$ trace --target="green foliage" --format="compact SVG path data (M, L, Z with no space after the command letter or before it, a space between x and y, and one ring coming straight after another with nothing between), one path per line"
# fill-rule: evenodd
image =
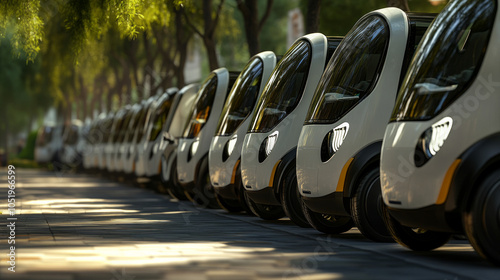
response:
M278 55L282 55L288 50L287 37L288 11L293 9L297 7L300 1L296 0L293 0L291 1L274 1L270 16L267 20L263 28L261 35L261 48L264 50L269 50L274 51ZM259 10L263 10L265 5L265 1L259 1ZM330 1L322 1L322 3L327 2L332 2Z
M25 146L22 150L18 155L17 157L20 159L33 160L34 158L34 152L37 134L37 131L31 131L27 138Z
M362 1L342 0L337 0L333 1L322 1L321 3L319 28L321 33L323 33L328 36L343 36L350 30L360 17L371 11L387 7L387 0L366 0ZM409 7L411 12L417 12L438 13L445 7L445 2L436 6L431 5L428 0L408 0ZM306 14L307 0L300 0L300 7L304 15Z
M92 39L97 38L112 26L116 26L121 35L135 38L144 28L144 16L142 12L145 8L145 0L75 0L63 1L59 0L49 1L43 1L42 6L40 0L30 1L20 1L10 0L0 2L0 39L5 37L8 30L14 34L10 41L19 56L22 50L27 56L27 61L33 61L40 50L41 43L46 39L53 39L44 35L44 26L55 17L63 18L64 26L70 35L69 46L76 56Z
M40 48L40 43L43 37L43 22L39 15L40 5L40 0L28 1L18 1L12 0L8 1L0 1L0 39L5 37L10 30L14 35L11 38L11 43L18 56L20 56L22 51L27 55L26 59L29 61L33 61Z
M51 164L39 164L33 160L16 158L14 158L8 161L9 166L10 165L12 165L16 167L17 168L42 168L51 169Z
M1 46L0 51L0 117L5 120L0 123L0 135L5 135L7 127L11 133L16 133L22 130L27 124L29 119L37 117L39 112L45 109L52 101L48 94L40 93L36 92L37 84L36 79L40 72L40 65L38 62L26 64L26 57L22 51L19 57L13 55L14 51L9 43L13 35L8 35L8 37L0 41ZM4 140L1 136L0 142Z

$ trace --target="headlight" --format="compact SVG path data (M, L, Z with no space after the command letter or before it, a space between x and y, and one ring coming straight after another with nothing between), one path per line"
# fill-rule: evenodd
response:
M199 146L199 140L194 141L191 145L190 148L188 155L188 163L191 159L196 153Z
M259 162L263 162L269 155L273 149L277 141L279 133L280 132L276 131L265 138L260 147L259 152L259 157L258 155Z
M321 147L321 160L324 162L328 161L339 149L343 142L349 130L349 123L345 122L332 129L324 138Z
M223 161L226 161L232 153L234 150L235 146L237 142L237 135L235 135L229 139L226 143L224 147L223 154Z
M453 122L452 118L448 117L445 117L431 126L431 127L424 131L418 140L414 156L414 162L417 167L421 167L440 150L448 136L451 130Z

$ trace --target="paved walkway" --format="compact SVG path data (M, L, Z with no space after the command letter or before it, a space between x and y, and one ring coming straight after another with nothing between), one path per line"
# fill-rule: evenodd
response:
M195 208L189 202L178 202L148 190L80 174L65 174L28 170L18 170L16 176L17 185L16 258L16 273L9 272L7 239L0 241L0 279L45 279L49 280L70 279L136 280L159 279L402 279L500 279L500 270L479 258L465 241L455 241L435 252L417 254L404 249L396 244L379 244L367 241L355 229L343 235L332 237L321 234L312 229L298 228L285 219L273 223L240 214L228 214L221 210L208 210ZM7 188L0 187L0 225L7 223L8 216L6 207ZM6 186L6 169L0 171L0 186ZM0 235L3 239L9 235L7 226L0 226Z

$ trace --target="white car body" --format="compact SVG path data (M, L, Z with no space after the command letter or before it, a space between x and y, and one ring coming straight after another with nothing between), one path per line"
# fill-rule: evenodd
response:
M478 0L474 1L451 1L438 16L422 40L428 43L419 45L396 103L384 136L380 168L384 218L392 236L398 243L410 249L419 251L435 249L447 243L452 234L464 234L478 254L496 265L500 266L500 151L499 94L500 80L498 47L500 43L500 6L497 0Z
M94 147L95 153L97 156L97 167L102 170L104 170L107 168L106 161L105 147L107 146L108 140L110 137L110 133L113 122L113 121L115 114L114 112L109 112L98 129L100 134L102 134L102 136L100 140Z
M279 205L279 201L274 196L273 183L275 179L275 172L278 165L284 156L295 149L303 122L310 103L319 80L324 70L325 64L327 58L328 42L327 38L323 34L316 33L303 36L296 41L296 45L303 41L310 45L311 55L311 59L309 67L307 71L307 77L298 102L292 110L272 128L266 132L251 132L254 120L257 115L262 113L259 107L250 124L249 131L244 138L241 156L241 168L242 182L249 197L257 203ZM273 94L273 92L266 92L267 88L281 81L279 77L280 73L274 73L281 63L291 59L301 59L292 54L295 44L288 51L276 67L267 84L262 94L261 101L266 94ZM265 144L268 153L267 157L261 162L259 162L259 150L269 136L274 146ZM288 52L291 55L287 58ZM257 107L261 106L260 101Z
M135 163L135 173L137 177L147 176L149 167L148 164L148 160L151 154L157 152L152 150L156 141L151 141L150 137L153 129L153 123L156 119L158 111L163 104L167 102L172 102L173 95L177 94L178 88L170 88L158 98L152 106L148 113L147 121L144 135L136 147L137 151ZM159 159L156 167L155 168L158 175L159 172ZM158 146L155 148L158 149Z
M497 2L496 16L490 38L482 38L481 44L487 44L483 59L470 78L470 84L461 91L454 94L459 96L436 114L421 120L393 119L387 126L382 147L381 166L381 184L384 203L392 209L411 212L415 215L423 214L425 209L438 208L443 212L427 218L430 225L441 230L450 230L450 224L443 220L444 211L455 211L460 205L456 199L459 190L452 187L462 184L475 184L467 181L473 179L489 158L495 156L496 151L480 152L481 147L475 147L477 156L481 155L481 160L472 165L466 162L474 145L481 143L484 149L489 146L482 140L499 134L500 130L498 103L500 105L500 97L497 93L500 79L498 63L500 56L498 49L500 42L500 7ZM428 129L432 129L431 151L434 155L422 165L416 162L416 146L423 133ZM453 91L455 86L431 88L428 84L426 88L430 95L436 95L440 92ZM400 107L395 107L393 115L404 111L404 106L409 106L413 103L402 103ZM463 51L464 56L470 51L474 51L473 45ZM476 55L483 49L483 45L477 45ZM467 38L474 45L474 33ZM424 54L417 58L429 60ZM461 63L468 63L465 56ZM461 180L453 182L457 177Z
M58 126L44 125L38 130L35 149L34 154L35 161L39 163L47 163L52 161L57 152L62 146L62 134L63 128L62 126Z
M179 144L177 150L177 173L179 182L189 190L192 190L198 175L196 173L199 168L199 165L202 159L207 156L212 138L215 132L220 114L229 91L230 83L230 74L228 70L224 68L220 68L213 71L205 81L197 94L197 98L195 102L197 104L206 97L209 93L211 82L215 80L217 84L215 89L213 101L209 108L209 115L200 124L194 111L190 117L190 121L185 130L183 137L179 139ZM199 131L195 133L194 137L190 135L190 128L197 125L202 126Z
M85 143L85 139L83 133L84 128L83 123L79 120L72 120L70 124L66 128L64 132L63 139L63 145L59 157L61 163L72 166L79 166L83 163L83 159L82 155L84 151Z
M127 160L129 153L128 153L130 145L134 135L137 122L138 115L142 107L142 104L134 104L130 110L130 120L122 127L124 135L123 140L115 146L114 156L115 166L115 172L123 172L125 168L125 163Z
M243 141L247 132L251 117L257 107L255 106L277 62L277 58L273 52L267 51L253 56L245 68L246 69L259 61L262 68L260 76L260 83L256 93L253 105L248 115L247 114L236 129L228 134L222 135L216 135L212 140L209 152L209 165L210 179L216 191L222 196L232 194L231 197L225 197L231 199L238 199L233 188L235 177L241 175L235 173L241 157L241 152L243 145ZM224 108L227 108L234 99L238 98L235 96L242 95L239 98L249 98L245 92L239 92L240 89L247 89L248 85L243 83L253 83L255 79L249 80L244 75L246 70L243 70L228 96ZM230 142L232 148L226 159L224 155ZM222 124L223 116L222 114L219 121L219 126L228 124ZM252 75L252 69L248 69L247 77Z
M105 158L106 162L106 168L108 172L115 172L115 157L114 157L117 138L119 137L121 126L124 120L125 116L130 109L130 105L122 108L115 114L111 128L109 134L108 140L104 147Z
M195 102L200 85L196 83L195 84L191 84L184 87L178 93L181 98L176 108L166 135L164 134L168 142L163 150L163 155L161 158L161 172L162 180L166 182L170 181L172 175L170 171L175 159L177 155L177 149L179 140L182 136L188 121L191 116L190 113Z
M121 146L123 147L119 150L123 153L121 159L123 168L122 171L126 174L135 174L136 162L138 151L138 144L141 140L144 133L147 127L149 113L155 101L158 97L154 96L146 100L141 103L141 108L137 119L133 123L133 127L129 126L129 129L132 129L133 132L128 132L133 134L131 141Z
M391 113L397 95L400 79L404 66L405 55L411 57L413 51L406 53L406 48L410 33L409 20L406 14L398 8L386 8L369 13L360 19L358 23L381 17L386 24L388 32L388 43L385 48L385 58L382 57L382 68L378 67L378 79L370 85L362 99L358 96L359 100L336 120L325 123L307 123L302 127L297 149L297 178L300 194L305 197L305 201L308 207L321 213L338 214L348 214L342 202L348 191L346 176L346 172L350 166L352 172L354 160L365 160L361 165L368 164L373 157L380 154L380 146L383 138L383 134ZM322 148L325 144L334 145L336 150L333 155L322 158ZM323 100L317 98L317 103L311 105L311 110L319 110ZM333 97L339 104L343 98L349 99L349 96ZM341 44L352 44L354 38L350 39L346 38ZM338 49L338 60L342 59L342 45ZM334 136L332 141L326 137L333 131ZM322 202L322 206L315 205L315 201ZM326 96L330 93L320 92ZM359 33L366 32L360 29Z
M165 153L166 149L173 150L176 146L175 139L176 139L182 136L191 106L193 105L194 99L199 89L199 84L191 84L182 88L175 96L162 129L151 146L152 152L145 154L149 155L145 162L147 166L146 172L146 176L151 177L160 175L162 169L166 171L168 168L168 161L161 161L162 157ZM167 164L164 168L163 164ZM184 109L184 112L179 111Z
M83 160L84 168L87 169L98 168L98 161L97 146L103 138L103 132L99 129L106 117L106 113L102 113L91 123L89 131L85 138L86 138L86 142L84 151Z

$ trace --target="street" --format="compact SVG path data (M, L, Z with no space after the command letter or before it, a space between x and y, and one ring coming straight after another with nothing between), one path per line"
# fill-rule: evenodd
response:
M412 252L394 243L375 243L366 239L355 229L341 235L329 236L310 228L299 228L287 219L271 222L241 214L231 214L224 211L195 208L190 202L180 202L151 190L109 180L92 175L21 169L16 170L15 272L8 270L11 252L7 237L10 233L7 206L7 169L0 170L0 207L2 224L0 231L0 279L103 279L107 280L146 279L341 279L499 279L500 270L478 256L466 240L453 240L445 246L432 252Z

